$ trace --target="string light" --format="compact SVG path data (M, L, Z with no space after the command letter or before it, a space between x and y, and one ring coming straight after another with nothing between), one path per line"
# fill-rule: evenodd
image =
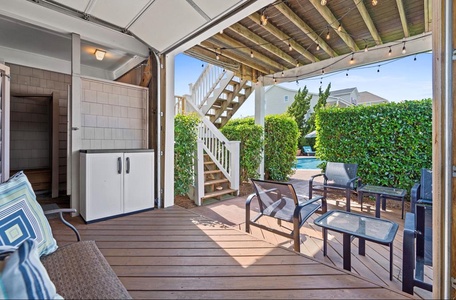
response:
M364 50L364 52L368 52L368 47L366 43Z
M289 43L288 45L289 49L288 47L289 51L290 51L294 50L293 49L291 45L291 43Z
M346 72L346 76L348 77L348 69Z
M223 34L224 30L222 28L219 33L222 34Z
M391 56L392 52L391 46L389 46L389 50L388 55Z
M274 76L273 78L274 84L278 83L277 82L277 80Z
M323 68L321 71L322 74L325 74L325 70Z
M372 6L376 6L378 4L378 0L372 0L371 4L372 2Z
M220 58L220 57L219 53L216 53L216 59L219 60Z
M327 4L327 0L321 0L321 5L324 6Z
M250 57L253 58L254 56L254 54L252 50L250 53Z
M349 63L352 64L354 64L355 60L354 62L354 54L353 52Z
M406 53L406 49L405 42L403 44L402 50L402 54L405 54Z
M318 43L316 49L318 52L320 49L320 45Z
M296 82L297 86L299 86L299 81L297 79Z
M330 39L330 35L329 28L327 32L326 39L329 40Z
M323 77L321 77L320 81L320 85L322 85L322 81Z
M417 59L416 55L415 54L414 61L418 60Z
M296 61L296 67L299 67L300 66L299 61Z
M380 65L378 65L377 73L381 72L380 71Z
M337 30L340 32L341 32L342 28L341 24L339 23Z

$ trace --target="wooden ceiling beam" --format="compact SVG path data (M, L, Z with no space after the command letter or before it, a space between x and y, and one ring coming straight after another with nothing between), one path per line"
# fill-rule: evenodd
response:
M406 16L403 0L396 0L397 5L400 18L404 33L404 37L407 38L410 36L409 30L408 28Z
M279 48L273 45L248 29L238 23L236 23L229 27L229 28L238 34L249 40L257 45L256 47L260 47L268 51L276 56L292 65L292 67L296 67L296 60L288 54L283 51Z
M289 43L292 47L292 48L311 62L319 61L319 59L286 34L282 31L273 25L269 22L265 25L261 25L261 17L259 13L254 13L248 17L249 19L261 26L266 30L275 36L279 39L283 41L283 43L287 44Z
M425 32L429 32L430 31L430 27L432 20L432 8L431 1L429 0L424 0L424 18Z
M234 52L226 51L224 51L221 56L222 57L226 57L237 62L239 62L240 66L240 69L236 71L235 72L241 73L242 65L245 65L253 69L255 69L259 71L263 74L270 74L271 72L272 71L256 63L252 60L246 59L245 58L235 54ZM207 41L203 41L200 45L208 50L212 50L215 48L221 48L222 45L212 41L211 42Z
M250 56L250 49L243 44L236 40L230 37L225 34L217 34L211 38L229 47L226 48L234 48L238 51ZM255 60L260 62L271 67L273 69L266 73L268 74L283 70L285 67L277 62L264 55L259 52L254 53Z
M215 56L215 52L209 50L199 45L197 45L183 52L184 53L197 59L199 59L205 62L222 67L234 72L239 72L241 64L237 61L235 61L224 56L221 56L219 60L216 60Z
M370 15L365 6L363 1L355 0L353 0L358 9L358 10L364 21L368 29L376 44L377 45L383 44L382 38L381 38L375 25Z
M341 25L340 22L326 5L321 5L321 2L318 0L309 0L309 1L321 15L324 18L331 28L335 29L335 31L339 36L351 50L353 52L359 51L359 47L357 46L355 42L347 32ZM341 28L340 32L339 30L338 30L339 25ZM334 28L333 25L338 26L338 27Z
M334 57L338 56L338 54L322 39L314 32L312 28L308 25L298 16L286 5L283 2L274 6L277 9L293 23L302 31L307 35L325 51L329 56Z

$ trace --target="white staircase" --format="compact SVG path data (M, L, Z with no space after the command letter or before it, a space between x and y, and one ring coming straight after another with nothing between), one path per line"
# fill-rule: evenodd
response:
M249 82L236 77L233 72L208 64L198 79L190 88L191 94L176 98L176 112L195 112L200 116L201 122L198 128L198 146L196 164L196 174L194 200L200 206L204 200L211 198L221 199L225 194L237 195L239 188L239 141L230 141L216 128L223 126L234 114L252 92L252 88Z

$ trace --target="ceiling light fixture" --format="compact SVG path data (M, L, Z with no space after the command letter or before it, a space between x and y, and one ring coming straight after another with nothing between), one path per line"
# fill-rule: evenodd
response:
M103 60L106 53L107 52L99 49L96 49L94 53L97 60L101 61L102 60Z

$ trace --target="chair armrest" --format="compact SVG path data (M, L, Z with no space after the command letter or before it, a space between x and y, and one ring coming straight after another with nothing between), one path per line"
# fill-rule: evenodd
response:
M350 188L353 183L353 189L356 189L356 186L355 182L357 182L361 179L359 177L355 177L351 179L347 182L346 187L349 188Z
M412 188L411 191L411 204L410 202L411 209L411 213L415 213L415 205L417 204L417 200L419 199L419 197L421 185L420 183L415 183Z
M322 211L324 214L327 210L327 205L326 198L322 196L317 196L305 202L301 202L299 205L300 207L304 207L308 205L318 201L321 200L321 205Z
M406 213L404 225L403 242L403 255L402 268L403 274L402 291L413 294L414 279L415 260L416 256L415 249L415 215L412 213Z
M58 213L61 221L63 223L68 227L74 231L76 235L78 243L81 240L80 235L78 231L74 226L64 219L63 214L64 213L75 213L78 211L75 209L56 209L52 210L44 211L45 216L46 215L49 215Z
M257 196L256 193L252 193L254 194L251 194L247 197L245 207L246 207L245 212L245 218L246 216L245 225L245 229L248 234L250 231L250 221L251 223L250 216L250 207L252 199Z

